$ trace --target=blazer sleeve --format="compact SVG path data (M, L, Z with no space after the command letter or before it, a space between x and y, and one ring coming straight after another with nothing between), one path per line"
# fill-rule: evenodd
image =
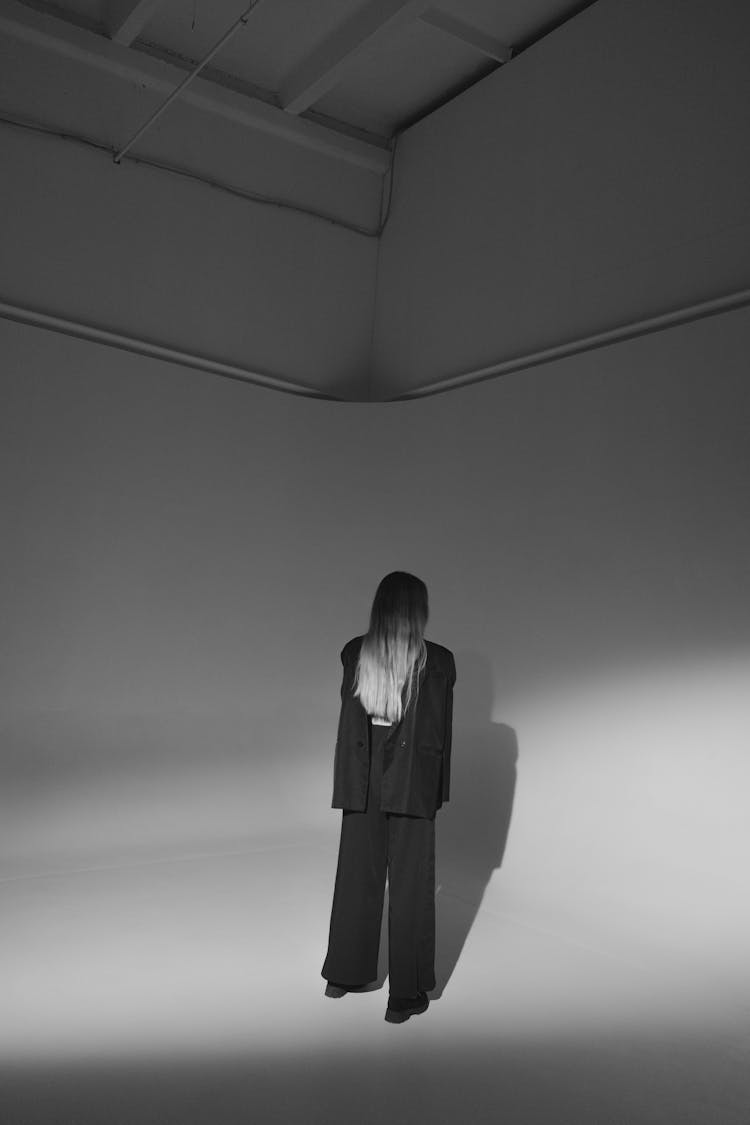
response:
M444 739L442 759L442 800L445 804L450 798L450 774L452 739L453 705L453 689L456 679L456 672L455 659L451 653L445 704Z

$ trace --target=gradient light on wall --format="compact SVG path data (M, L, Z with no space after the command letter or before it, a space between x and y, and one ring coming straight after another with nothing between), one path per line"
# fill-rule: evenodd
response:
M659 960L666 996L675 999L697 972L723 996L748 984L744 956L750 934L746 894L750 633L748 574L747 311L735 313L419 403L367 405L311 402L202 377L4 324L3 499L8 535L3 560L3 857L5 878L71 868L310 838L335 846L339 815L329 808L342 643L365 628L370 599L383 572L400 566L424 576L433 598L429 634L457 654L453 798L442 823L473 819L461 796L470 792L476 739L504 723L518 736L518 778L506 854L483 896L488 916L575 940L610 955ZM492 662L491 694L481 706L460 671L474 652ZM461 893L461 870L445 868L444 895ZM218 1005L216 1028L236 1028L231 1008ZM83 1041L103 1028L82 1024Z

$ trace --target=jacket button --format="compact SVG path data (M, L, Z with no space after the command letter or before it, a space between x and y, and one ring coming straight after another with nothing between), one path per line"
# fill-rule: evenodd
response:
M363 740L357 740L357 745L361 748L364 744Z
M406 746L406 742L405 740L401 740L400 746L404 747Z

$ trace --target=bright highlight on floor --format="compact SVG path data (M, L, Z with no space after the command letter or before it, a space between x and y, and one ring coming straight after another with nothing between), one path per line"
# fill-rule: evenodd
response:
M318 844L8 880L1 887L6 930L4 966L3 1073L16 1121L150 1121L193 1088L217 1087L210 1107L194 1100L185 1121L234 1122L253 1112L257 1121L337 1121L350 1117L366 1087L371 1121L384 1120L396 1105L432 1104L433 1120L451 1122L469 1097L473 1120L488 1121L503 1107L522 1122L551 1122L561 1098L579 1122L680 1120L745 1124L738 1110L747 1086L747 1010L741 998L668 964L630 960L536 927L511 912L496 912L443 891L438 891L439 986L426 1013L399 1027L384 1022L388 983L381 970L379 990L327 1000L320 974L335 851L322 839ZM628 1096L627 1116L604 1118L605 1108ZM77 1115L59 1119L49 1098ZM698 1096L704 1116L691 1116ZM457 964L449 960L462 944Z
M386 892L378 979L369 992L326 999L322 975L337 854L339 813L332 810L328 829L302 831L296 838L254 837L234 846L161 857L80 851L80 862L8 864L0 885L2 929L0 1055L4 1125L185 1123L407 1121L599 1125L747 1125L750 1100L750 909L737 877L747 850L747 821L738 815L749 767L742 749L743 718L736 709L748 662L741 653L717 663L698 660L591 678L505 703L519 739L511 829L500 867L485 847L475 818L491 815L485 770L498 727L458 734L466 757L456 756L455 799L437 815L437 986L427 1011L398 1026L383 1020L388 997Z

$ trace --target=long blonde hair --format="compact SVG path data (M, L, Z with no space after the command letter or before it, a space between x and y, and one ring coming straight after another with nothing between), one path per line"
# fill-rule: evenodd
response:
M419 578L406 572L394 571L385 576L378 586L371 608L369 628L362 641L354 681L353 690L368 714L388 719L391 723L399 721L409 705L416 688L415 703L419 689L419 677L426 664L427 650L424 635L429 613L427 587Z

